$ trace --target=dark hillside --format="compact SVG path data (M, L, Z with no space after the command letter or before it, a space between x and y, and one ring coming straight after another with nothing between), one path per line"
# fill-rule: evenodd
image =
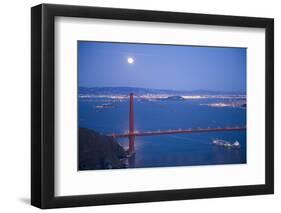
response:
M124 149L116 140L112 138L98 133L92 130L84 128L79 128L79 170L105 169L118 168L124 168L124 164L119 160L126 157L126 153Z

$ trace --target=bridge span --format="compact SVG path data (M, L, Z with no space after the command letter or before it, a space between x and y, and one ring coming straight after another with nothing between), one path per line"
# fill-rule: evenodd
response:
M226 127L224 128L200 128L186 129L168 130L150 131L138 132L138 131L123 133L115 134L111 134L107 135L116 138L130 137L141 136L154 136L158 135L175 134L187 134L196 133L209 132L228 131L244 131L247 129L244 127Z
M154 136L158 135L177 134L185 134L198 133L209 132L230 131L245 131L247 127L227 127L219 128L221 127L213 128L196 128L186 129L168 130L148 131L138 132L140 131L135 131L134 124L134 97L133 92L129 94L130 99L129 104L130 102L129 115L129 131L125 133L114 133L107 135L116 138L120 138L127 137L129 140L129 147L128 152L132 154L133 152L134 154L134 149L135 137L138 136Z

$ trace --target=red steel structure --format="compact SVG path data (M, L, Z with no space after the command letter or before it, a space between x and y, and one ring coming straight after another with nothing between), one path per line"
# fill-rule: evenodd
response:
M130 103L129 120L129 136L128 134L129 140L129 153L134 153L134 143L135 137L134 132L135 134L134 125L134 102L133 93L130 93Z
M215 128L193 128L187 129L169 130L149 131L141 132L135 131L134 126L134 97L133 93L130 93L129 98L130 96L130 100L129 121L129 132L125 133L112 134L108 135L115 138L129 137L129 147L128 151L131 155L135 153L134 147L135 137L138 136L151 136L167 134L179 134L186 133L184 134L197 133L208 132L229 131L245 131L247 127L229 127L219 128L221 127Z

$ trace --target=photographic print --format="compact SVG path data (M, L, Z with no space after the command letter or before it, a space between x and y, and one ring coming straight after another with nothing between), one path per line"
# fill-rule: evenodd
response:
M78 138L79 149L78 158L79 170L118 169L160 167L236 164L245 164L247 159L246 152L247 143L246 138L246 48L150 44L83 41L78 41Z

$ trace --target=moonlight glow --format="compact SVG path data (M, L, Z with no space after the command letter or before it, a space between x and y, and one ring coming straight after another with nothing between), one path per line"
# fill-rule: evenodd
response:
M133 64L134 63L134 59L131 57L130 56L127 60L127 61L129 64Z

